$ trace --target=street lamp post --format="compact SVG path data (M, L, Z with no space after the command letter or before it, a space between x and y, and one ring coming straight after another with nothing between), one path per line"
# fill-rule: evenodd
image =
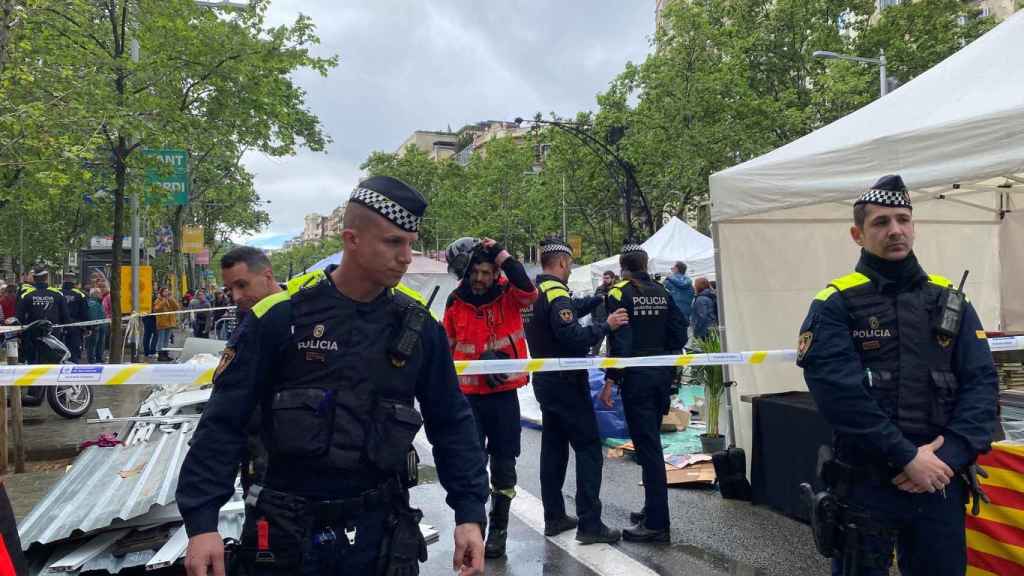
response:
M642 190L637 181L632 166L614 150L578 124L573 123L538 119L526 120L518 116L513 122L518 126L526 122L538 125L552 126L572 135L598 156L607 161L607 166L610 178L619 186L624 206L624 216L626 231L626 239L633 240L632 209L632 192L634 188L639 196L649 234L653 234L654 230L653 217ZM613 167L618 168L622 173L622 178L617 177Z
M884 50L880 50L879 58L869 58L840 54L828 51L815 51L812 56L819 59L832 59L841 60L866 64L873 64L879 66L880 90L880 97L885 96L888 92L887 63Z

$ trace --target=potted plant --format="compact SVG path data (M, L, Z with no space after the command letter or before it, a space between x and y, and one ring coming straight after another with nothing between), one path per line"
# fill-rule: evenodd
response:
M705 410L706 432L700 436L702 451L708 455L725 449L725 437L719 431L719 417L722 398L726 390L723 367L718 365L700 365L692 367L692 381L705 388ZM711 328L706 336L695 340L698 348L704 353L708 354L721 352L721 340L717 328Z

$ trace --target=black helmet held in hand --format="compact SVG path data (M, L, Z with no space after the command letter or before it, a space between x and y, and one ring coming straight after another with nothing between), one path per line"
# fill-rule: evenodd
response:
M445 255L448 268L448 272L454 275L458 278L463 278L469 265L474 251L479 245L479 241L471 237L463 237L452 242L446 249Z

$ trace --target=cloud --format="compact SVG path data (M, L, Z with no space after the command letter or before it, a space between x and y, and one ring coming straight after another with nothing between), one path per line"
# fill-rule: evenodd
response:
M320 119L333 141L326 153L303 152L292 158L274 159L258 153L246 156L245 163L256 175L257 192L268 201L272 222L265 234L293 236L301 231L305 213L325 213L342 203L361 176L359 166L373 150L394 151L412 131L453 129L482 120L506 120L539 112L570 116L596 107L595 98L622 69L627 61L641 61L650 49L649 38L654 28L654 2L624 2L613 0L471 2L466 0L432 0L426 3L403 0L275 0L268 14L271 25L291 23L300 11L314 18L322 44L315 52L321 56L339 54L341 63L326 79L304 70L295 74L295 81L307 91L307 105Z

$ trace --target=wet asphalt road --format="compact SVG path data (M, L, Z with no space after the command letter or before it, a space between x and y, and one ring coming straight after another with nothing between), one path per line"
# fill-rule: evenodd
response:
M669 499L672 516L672 544L644 545L622 542L613 546L575 547L571 531L555 540L543 537L539 516L539 463L540 431L524 428L522 434L523 453L518 464L520 496L514 502L507 558L487 563L487 575L585 575L614 576L629 574L654 574L700 576L805 576L829 574L829 564L815 552L808 527L765 508L722 499L715 490L670 488ZM605 523L616 528L627 527L629 510L638 510L642 505L642 489L639 485L640 467L629 459L611 460L605 459L602 492ZM444 503L444 492L435 482L413 489L413 502L424 511L424 521L440 529L440 541L429 547L430 558L421 573L428 575L452 574L452 513ZM574 465L570 462L565 488L568 510L574 507L570 493L574 492ZM426 464L432 464L429 452L424 459Z

